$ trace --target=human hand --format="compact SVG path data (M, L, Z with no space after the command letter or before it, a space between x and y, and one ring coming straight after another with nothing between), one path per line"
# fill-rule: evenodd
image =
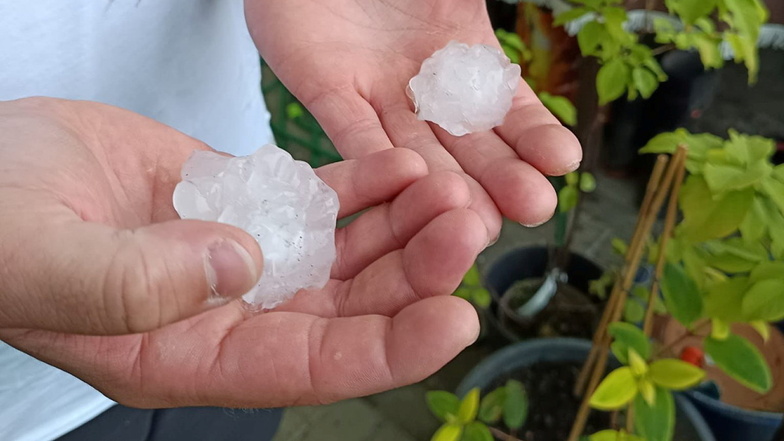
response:
M390 150L319 168L316 173L339 193L342 217L375 205L335 235L338 255L329 284L321 291L304 291L271 313L252 313L237 299L218 306L210 284L227 299L240 296L252 286L261 272L261 254L254 240L242 231L224 224L179 219L170 202L183 163L194 149L208 149L204 144L137 114L94 103L38 99L0 103L0 280L0 338L23 351L74 374L121 403L139 407L208 405L258 407L321 403L378 392L420 380L442 366L475 338L479 328L473 307L450 295L484 244L484 226L474 212L466 209L471 196L462 178L449 172L428 175L421 157L404 149ZM218 281L208 281L204 264L211 250Z
M417 120L405 91L409 79L418 73L422 61L451 40L472 44L482 43L499 47L486 13L485 0L337 0L333 1L291 0L285 2L266 0L246 0L246 15L251 33L263 57L283 82L315 116L345 158L354 158L394 146L411 148L424 157L431 171L448 170L467 173L466 180L472 191L472 207L481 217L488 229L488 241L495 240L500 230L501 214L526 225L541 224L553 214L557 201L555 193L544 175L562 175L577 168L582 154L577 140L542 105L523 80L502 127L456 138L435 125Z

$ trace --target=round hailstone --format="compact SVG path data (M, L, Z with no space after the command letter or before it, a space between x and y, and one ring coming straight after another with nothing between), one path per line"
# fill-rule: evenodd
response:
M415 105L418 119L434 122L453 135L458 136L478 131L488 130L503 123L504 118L510 108L521 78L520 66L512 63L499 49L486 45L469 46L452 40L447 46L437 51L423 62L419 73L409 81L408 92Z
M334 237L339 204L337 194L318 177L307 163L295 160L286 152L273 145L265 145L251 155L244 157L231 157L208 151L197 151L186 161L181 172L182 181L176 186L173 197L174 207L182 218L222 222L241 228L257 239L264 256L264 268L259 283L242 299L260 308L269 309L290 298L300 289L322 289L329 279L330 270L336 256Z

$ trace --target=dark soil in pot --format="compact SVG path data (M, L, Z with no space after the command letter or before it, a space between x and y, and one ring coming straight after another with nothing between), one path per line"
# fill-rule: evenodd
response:
M529 411L527 420L522 430L515 435L522 441L562 441L568 438L569 432L580 405L580 400L572 394L573 387L580 370L580 364L572 362L541 362L521 370L517 370L495 380L490 390L504 385L509 378L520 381L524 384L529 402ZM592 412L588 420L585 433L591 434L610 427L610 413ZM508 432L506 428L501 429Z
M497 312L501 325L520 339L527 338L568 336L588 339L592 337L600 317L600 310L598 305L587 295L569 284L559 284L556 292L543 310L531 318L524 318L514 312L532 298L541 284L543 279L539 278L532 278L516 282L506 291L499 302Z
M548 248L542 247L522 247L506 253L490 265L485 278L486 285L493 297L493 302L489 310L488 318L506 339L513 341L539 337L566 337L591 338L601 313L603 301L597 297L588 294L589 282L602 276L602 270L596 264L577 254L572 254L566 269L568 283L559 283L558 290L545 308L532 318L526 320L513 312L533 296L543 280L549 258Z

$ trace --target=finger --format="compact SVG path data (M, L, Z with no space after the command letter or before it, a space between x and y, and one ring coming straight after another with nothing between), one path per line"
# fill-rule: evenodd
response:
M15 346L86 381L114 400L133 407L154 408L206 405L228 407L276 407L325 403L371 394L420 381L435 372L475 340L479 329L475 310L466 302L458 298L444 297L424 300L408 307L393 318L374 315L346 318L324 319L304 314L275 312L244 319L231 305L151 334L113 337L78 336L38 332L4 333L3 338Z
M290 302L281 306L282 310L303 312L324 317L351 316L366 314L394 315L407 306L424 298L452 294L485 245L481 220L474 211L466 209L456 209L438 216L409 241L404 249L391 252L372 263L353 279L346 282L332 282L325 292L302 291Z
M450 172L437 172L419 180L407 188L389 204L378 206L364 214L344 228L337 230L336 235L337 259L333 267L331 278L345 280L353 277L372 262L391 251L404 248L410 239L433 219L443 213L456 208L466 208L470 203L469 189L465 181L460 175Z
M385 107L382 116L382 121L393 142L396 146L405 147L415 151L425 160L430 171L449 170L462 173L464 169L444 148L436 137L428 124L422 121L418 121L412 110L405 106L399 105L390 105ZM471 209L477 212L486 226L488 243L494 241L498 236L500 232L502 221L501 215L494 202L484 189L469 176L465 176L472 193Z
M458 137L451 136L440 128L434 127L435 132L445 147L461 164L465 164L466 172L476 179L487 191L505 216L524 225L539 225L549 219L554 212L557 202L557 198L553 187L541 173L526 162L520 160L504 141L491 131L474 133Z
M342 156L347 159L357 158L371 153L393 148L393 146L382 126L375 110L362 96L352 89L332 89L304 103L324 129L326 133Z
M494 130L508 145L513 147L519 157L535 167L544 174L554 176L566 174L577 169L582 158L582 150L578 141L572 132L563 126L542 104L524 82L521 82L511 108L502 125Z
M148 331L199 313L245 293L255 284L262 269L262 256L256 241L240 230L225 224L186 220L169 221L135 229L120 229L70 218L59 222L51 222L49 227L30 230L30 234L22 233L19 242L2 240L5 247L0 250L0 261L9 262L12 276L4 281L4 292L0 299L0 326L34 328L73 333L112 334Z
M390 149L371 154L355 160L349 160L331 164L316 169L316 174L338 193L340 204L339 217L344 217L393 198L401 191L419 178L427 174L427 167L422 158L414 152L398 149Z

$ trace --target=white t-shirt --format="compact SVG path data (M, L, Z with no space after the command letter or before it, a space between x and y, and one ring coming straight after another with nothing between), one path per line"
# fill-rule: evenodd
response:
M246 154L273 140L269 127L269 117L260 94L260 71L258 54L248 34L241 0L2 0L0 4L0 101L36 95L97 101L125 108L158 120L221 150L237 155ZM46 441L59 437L95 417L113 404L109 399L74 377L24 354L0 341L0 441Z

